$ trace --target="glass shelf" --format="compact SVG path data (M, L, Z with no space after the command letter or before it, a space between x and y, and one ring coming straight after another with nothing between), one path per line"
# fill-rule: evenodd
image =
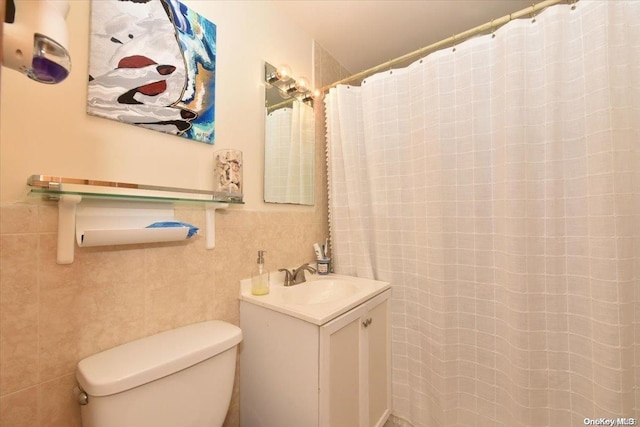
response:
M39 188L30 188L28 196L42 196L49 200L58 200L60 196L69 195L76 195L88 199L101 199L110 200L160 202L192 205L195 204L232 204L241 205L245 202L236 200L224 200L220 197L215 199L206 199L183 197L175 197L152 195L146 195L105 193L91 192L59 190Z
M49 200L58 200L60 196L71 195L89 199L159 202L182 204L213 204L217 203L228 204L245 204L242 200L242 194L232 194L200 190L112 182L70 178L55 177L40 175L33 175L26 182L30 186L29 195L34 196L40 195Z

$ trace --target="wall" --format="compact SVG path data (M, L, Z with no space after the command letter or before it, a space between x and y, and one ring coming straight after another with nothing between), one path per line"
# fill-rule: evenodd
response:
M0 211L0 427L47 426L75 427L80 425L79 408L71 394L76 363L88 355L149 334L208 319L220 319L239 324L238 295L239 280L250 276L258 249L265 249L268 269L299 264L313 259L312 243L327 237L324 138L319 136L316 153L316 206L310 207L262 204L262 152L263 109L262 62L289 63L296 74L311 77L313 43L309 36L268 8L267 2L190 1L186 3L218 25L217 142L214 147L85 114L89 1L73 0L69 18L73 71L68 80L57 86L38 85L10 70L3 69L1 82ZM212 187L213 151L219 148L236 148L244 151L245 205L216 213L216 249L206 251L203 236L185 243L88 248L76 248L76 259L72 265L55 264L57 209L54 203L24 198L26 177L34 173L208 189ZM200 208L179 208L176 217L203 227L204 215ZM238 426L238 390L236 386L225 426Z
M72 72L68 79L59 85L39 85L13 71L4 69L1 91L2 113L0 176L0 196L4 202L22 200L27 177L33 173L189 188L212 189L213 150L223 148L236 148L244 151L247 208L261 208L262 151L264 112L263 62L267 60L275 64L288 63L296 75L312 76L312 38L268 7L268 2L220 1L188 1L184 2L217 25L216 142L213 146L85 114L88 71L90 0L70 1L71 7L68 18Z

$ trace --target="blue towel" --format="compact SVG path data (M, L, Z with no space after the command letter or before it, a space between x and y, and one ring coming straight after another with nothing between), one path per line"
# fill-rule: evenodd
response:
M176 221L165 221L163 222L156 222L147 226L146 228L158 228L179 227L183 227L190 228L186 238L190 238L199 231L199 228L187 223L180 222Z

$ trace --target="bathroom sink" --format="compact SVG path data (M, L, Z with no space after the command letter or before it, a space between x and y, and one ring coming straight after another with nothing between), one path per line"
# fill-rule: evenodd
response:
M345 298L359 291L359 287L347 280L335 279L327 280L314 280L305 282L301 284L292 286L282 291L282 297L283 301L293 304L319 304L331 302Z
M323 276L307 274L307 281L298 285L284 286L284 274L272 272L270 278L270 294L258 296L251 294L251 279L241 280L241 290L240 301L262 306L318 325L324 324L378 294L390 288L390 284L386 282L343 275L332 274Z

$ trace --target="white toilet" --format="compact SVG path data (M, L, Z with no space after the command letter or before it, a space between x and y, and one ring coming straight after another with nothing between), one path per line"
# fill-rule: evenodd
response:
M219 427L223 424L231 399L235 373L237 347L242 338L241 330L236 326L220 321L208 321L179 328L124 344L89 357L79 362L76 374L80 389L81 410L83 427Z

